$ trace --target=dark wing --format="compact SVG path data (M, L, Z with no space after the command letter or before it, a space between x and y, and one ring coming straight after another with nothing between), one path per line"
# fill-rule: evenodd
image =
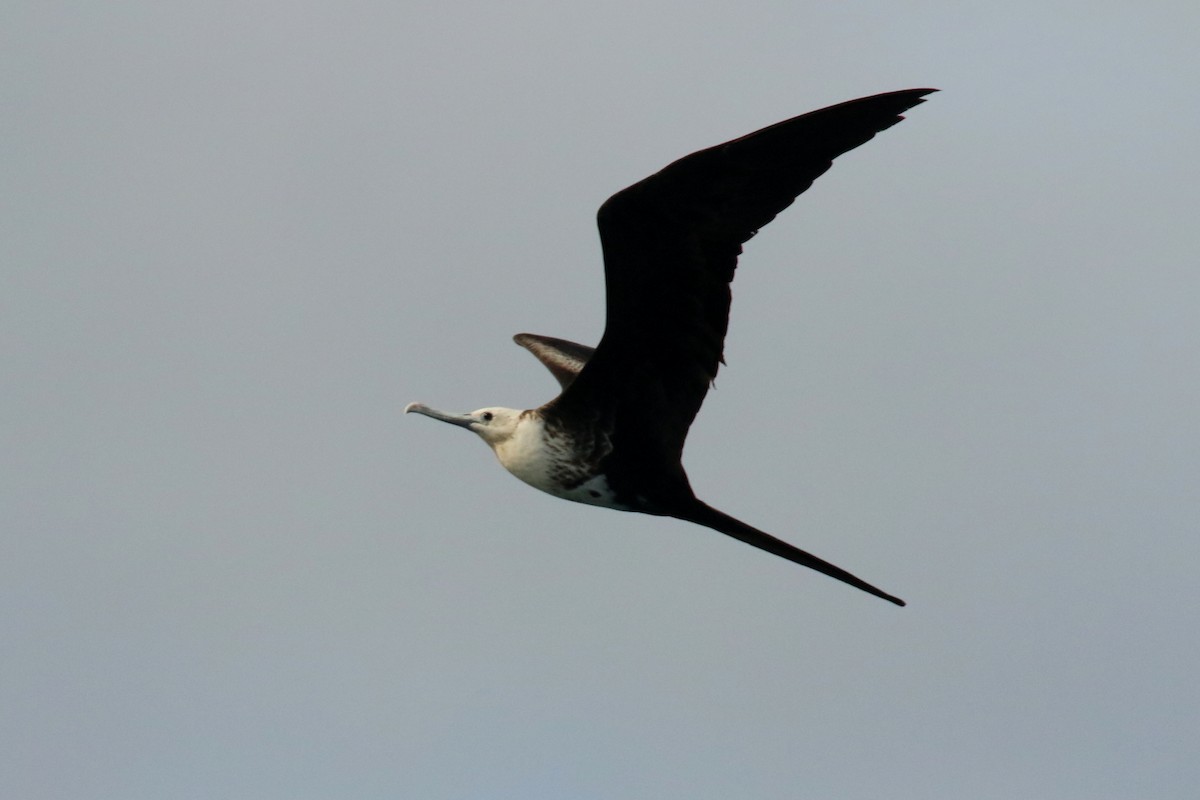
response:
M564 389L572 383L594 352L594 348L557 338L527 333L521 333L512 337L515 342L528 350L549 370Z
M551 414L611 417L618 451L621 441L637 441L639 453L655 450L662 459L679 458L688 430L721 364L731 298L730 286L742 244L783 210L840 156L900 121L902 112L918 104L934 89L911 89L858 99L792 118L724 144L691 154L609 198L597 214L606 272L606 330L594 354L574 382L543 410Z

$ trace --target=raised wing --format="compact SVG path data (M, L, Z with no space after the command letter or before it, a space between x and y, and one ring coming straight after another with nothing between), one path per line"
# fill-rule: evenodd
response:
M594 348L557 338L527 333L521 333L512 337L515 342L528 350L549 370L564 389L572 383L594 352Z
M933 89L911 89L858 99L792 118L721 145L691 154L611 197L598 212L606 275L606 330L594 354L574 381L543 410L613 418L615 450L620 451L622 441L636 439L642 454L653 449L661 459L679 459L688 430L721 364L731 298L730 287L742 245L831 167L833 159L900 121L902 112L919 104Z

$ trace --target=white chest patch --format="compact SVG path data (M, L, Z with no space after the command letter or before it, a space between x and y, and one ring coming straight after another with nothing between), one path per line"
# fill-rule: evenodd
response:
M502 466L519 479L540 490L567 500L622 510L632 510L627 506L617 503L604 475L587 474L587 469L576 459L567 442L557 438L547 436L542 421L534 415L523 418L510 438L494 447L495 453Z

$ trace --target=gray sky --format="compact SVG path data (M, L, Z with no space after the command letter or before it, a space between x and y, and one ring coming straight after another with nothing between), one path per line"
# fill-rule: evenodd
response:
M1193 2L837 3L638 3L8 3L0 16L2 112L0 522L0 796L16 798L578 798L1191 798L1200 782L1198 583L1200 200L1199 7ZM554 380L508 337L525 330L594 343L603 328L602 275L593 212L608 195L680 156L807 110L878 91L930 85L944 89L901 124L848 156L748 246L737 281L726 368L693 430L685 460L700 496L909 600L903 610L699 527L560 502L515 482L472 435L400 412L412 399L451 409L537 405L555 394Z

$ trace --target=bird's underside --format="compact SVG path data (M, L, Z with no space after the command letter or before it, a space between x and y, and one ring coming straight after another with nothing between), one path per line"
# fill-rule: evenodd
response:
M694 495L680 460L686 435L720 366L731 298L730 287L742 245L830 167L834 159L902 120L901 114L935 89L916 89L871 96L806 114L686 157L611 197L598 215L606 273L606 328L597 348L528 333L513 337L549 369L563 389L557 398L534 410L487 408L468 414L446 414L416 403L405 408L473 430L491 446L504 467L530 485L568 500L677 518L705 526L900 605L905 603L842 569L706 505Z
M604 460L600 460L586 473L580 473L571 480L560 482L552 488L537 486L564 499L622 510L674 517L708 527L781 557L817 571L901 606L905 605L904 601L879 589L841 568L709 506L696 498L690 487L682 466L678 466L679 479L668 484L671 490L669 494L651 499L623 485L618 472L610 479ZM548 368L565 390L595 351L587 346L552 337L523 333L513 337L516 342L530 351Z

